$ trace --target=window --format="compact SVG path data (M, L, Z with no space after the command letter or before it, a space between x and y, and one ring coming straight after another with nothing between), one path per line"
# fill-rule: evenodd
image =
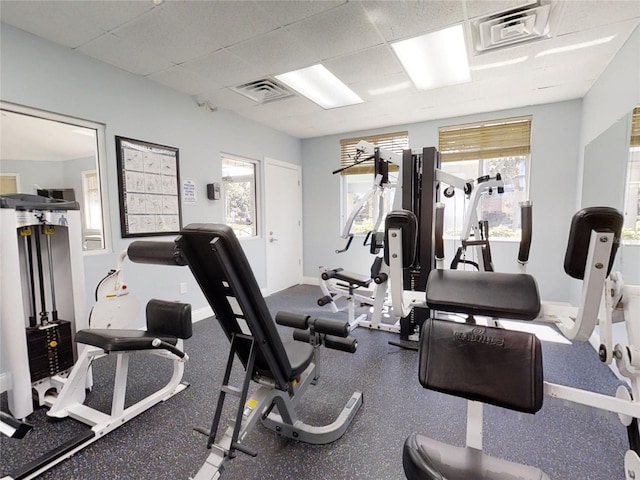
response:
M341 224L342 230L353 210L359 203L371 190L374 184L374 164L373 159L341 171L342 189ZM341 152L340 165L343 168L353 164L356 156L356 145L362 140L369 142L382 149L402 155L402 151L408 148L408 131L345 139L340 141ZM354 234L365 234L372 231L378 218L380 207L379 196L372 199L363 205L359 213L355 218L350 232ZM385 188L382 194L384 213L390 212L393 201L394 188ZM389 172L389 180L392 186L397 182L399 166L390 165Z
M443 171L465 179L475 179L484 175L494 176L499 172L505 182L504 194L484 195L479 205L478 218L489 222L489 238L520 238L520 212L519 203L528 199L528 175L530 151L531 117L520 117L471 124L443 127L439 129L439 150L441 154L441 167ZM462 228L467 200L461 192L457 191L453 197L440 199L445 203L445 233L450 236L458 235Z
M625 195L625 218L623 227L622 238L624 243L636 243L640 244L640 107L636 107L633 111L632 118L631 136Z
M222 176L225 218L225 223L231 227L238 237L248 237L257 236L256 172L257 163L250 160L222 155Z
M81 172L82 180L83 203L84 241L83 245L85 250L91 250L95 248L100 248L94 245L101 243L102 219L102 213L100 197L100 189L97 171L92 170Z

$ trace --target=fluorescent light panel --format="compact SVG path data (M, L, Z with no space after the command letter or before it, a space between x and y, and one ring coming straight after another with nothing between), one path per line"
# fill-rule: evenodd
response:
M422 90L432 89L471 81L463 29L462 24L391 44L391 46L417 89Z
M361 103L363 103L362 99L320 63L316 65L274 76L279 80L306 97L323 108L328 109Z

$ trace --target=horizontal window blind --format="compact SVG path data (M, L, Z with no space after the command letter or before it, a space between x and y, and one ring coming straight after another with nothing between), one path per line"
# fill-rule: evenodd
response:
M526 155L530 154L531 116L496 120L477 123L443 127L439 128L439 148L442 162L484 159Z
M632 118L631 136L630 147L640 147L640 107L636 107L633 111Z
M340 160L340 167L342 168L354 163L356 152L356 145L362 140L372 143L379 148L401 154L403 150L408 148L408 131L400 132L381 134L340 140L341 153ZM374 163L372 159L355 166L342 171L341 175L366 174L374 174ZM397 171L399 167L389 164L389 171Z

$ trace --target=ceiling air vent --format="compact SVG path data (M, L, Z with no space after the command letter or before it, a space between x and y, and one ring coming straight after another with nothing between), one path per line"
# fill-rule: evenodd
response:
M231 88L236 92L260 104L281 100L293 96L293 93L283 85L269 78L266 78L242 84Z
M551 21L554 16L554 9L551 3L541 4L540 2L535 4L526 6L492 15L479 18L471 21L472 34L475 53L479 54L508 46L545 38L551 37Z

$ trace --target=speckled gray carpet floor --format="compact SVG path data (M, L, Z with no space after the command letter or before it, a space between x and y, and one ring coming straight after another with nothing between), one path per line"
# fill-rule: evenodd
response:
M320 425L332 421L355 389L364 392L364 405L343 437L332 444L321 446L308 445L281 438L258 425L245 442L260 453L255 459L241 454L228 465L222 480L313 479L403 479L402 446L407 436L414 431L457 445L463 445L466 420L466 401L422 389L417 378L417 353L388 345L395 334L357 329L352 333L359 341L358 351L354 355L326 349L322 351L320 383L308 390L300 408L300 415L307 423ZM41 476L45 479L84 480L124 479L137 480L186 479L195 474L208 454L205 437L193 431L194 427L210 427L229 346L216 321L208 319L194 324L194 336L186 341L185 348L190 356L183 379L192 385L183 392L137 417ZM484 409L485 451L492 455L539 467L556 480L624 480L623 457L627 446L625 430L615 415L584 407L571 406L545 398L544 408L535 415L521 414L489 406ZM619 383L588 344L566 345L543 341L545 380L612 394ZM22 440L2 438L0 442L0 477L75 435L88 427L71 420L49 423L43 409L38 409L29 419L36 427ZM151 393L170 375L170 368L153 356L137 355L131 362L128 403ZM319 308L314 301L321 295L319 287L301 285L267 298L269 309L306 312L312 315L342 318L347 314L331 314L328 307ZM94 390L89 395L90 404L102 409L110 404L111 389L108 385L115 366L114 358L104 358L94 364ZM7 405L3 395L3 411Z

